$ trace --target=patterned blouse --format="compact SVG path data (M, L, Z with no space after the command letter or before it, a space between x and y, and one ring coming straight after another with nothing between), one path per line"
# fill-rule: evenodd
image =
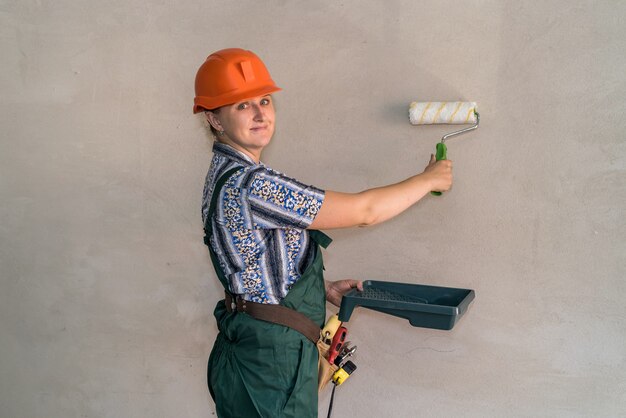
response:
M286 296L289 290L300 277L315 255L315 246L310 244L310 238L306 228L312 223L322 204L324 197L324 191L314 187L305 185L262 164L258 164L246 155L225 144L214 142L213 157L206 179L202 202L202 222L207 223L207 216L214 187L221 175L232 168L240 167L224 185L220 192L212 222L213 232L210 242L225 275L228 279L231 293L239 295L246 300L260 303L277 304Z

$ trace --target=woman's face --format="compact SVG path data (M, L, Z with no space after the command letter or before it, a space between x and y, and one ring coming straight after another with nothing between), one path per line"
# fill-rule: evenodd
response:
M234 147L252 157L255 161L259 162L262 149L269 144L274 132L275 112L271 95L265 95L248 99L234 104L221 107L217 112L207 112L207 117L212 126L219 131L224 131L223 135L218 135L218 140Z

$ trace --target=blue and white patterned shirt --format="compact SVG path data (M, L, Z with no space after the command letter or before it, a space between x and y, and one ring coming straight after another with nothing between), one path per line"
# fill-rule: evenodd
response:
M278 304L312 261L315 254L315 246L310 244L309 234L305 229L312 223L322 204L324 197L324 191L314 187L305 185L262 164L258 164L246 155L225 144L214 142L213 157L206 179L202 202L202 220L206 223L213 190L218 179L231 168L240 167L223 186L217 201L215 214L211 220L213 232L209 243L215 252L222 269L229 282L230 291L249 301L270 304Z

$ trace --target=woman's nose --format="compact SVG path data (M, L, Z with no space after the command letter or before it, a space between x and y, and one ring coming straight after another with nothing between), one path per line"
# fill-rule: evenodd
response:
M252 107L253 107L254 115L254 120L259 121L263 121L265 115L264 114L262 107L256 104L253 104Z

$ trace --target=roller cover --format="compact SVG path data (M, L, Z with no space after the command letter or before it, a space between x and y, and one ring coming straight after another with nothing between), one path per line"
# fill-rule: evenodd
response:
M414 125L433 124L465 124L476 123L476 102L411 102L409 110L409 115L410 123Z

